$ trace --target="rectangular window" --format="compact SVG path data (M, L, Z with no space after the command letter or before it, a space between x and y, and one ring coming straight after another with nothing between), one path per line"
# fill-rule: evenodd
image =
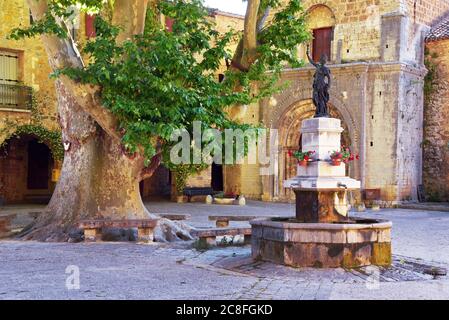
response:
M19 98L18 89L17 85L19 81L19 56L17 53L6 51L0 51L0 107L15 108L19 105Z
M327 27L325 28L313 29L313 38L312 53L312 57L315 62L318 62L324 53L329 61L331 57L331 51L332 31L332 27Z

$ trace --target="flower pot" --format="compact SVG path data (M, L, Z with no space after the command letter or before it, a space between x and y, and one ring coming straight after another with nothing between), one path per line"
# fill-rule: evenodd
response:
M308 161L306 160L298 160L298 165L305 167L308 165Z
M342 162L342 160L340 159L331 159L331 164L334 166L340 166Z

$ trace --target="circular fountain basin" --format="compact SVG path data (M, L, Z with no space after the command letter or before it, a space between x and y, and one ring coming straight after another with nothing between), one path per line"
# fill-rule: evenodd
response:
M332 223L301 223L295 222L295 218L271 218L269 219L258 219L250 221L252 228L252 255L254 259L267 261L294 267L306 267L331 268L335 267L352 268L370 265L387 266L391 265L391 231L392 223L386 220L364 219L351 219L346 222Z

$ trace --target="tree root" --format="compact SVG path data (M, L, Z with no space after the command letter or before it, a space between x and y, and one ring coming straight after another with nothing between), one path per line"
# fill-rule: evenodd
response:
M42 220L37 220L27 226L17 235L17 239L28 241L53 242L80 242L84 240L83 232L72 224L65 225L60 221L50 221L50 219L44 219ZM168 242L193 240L191 233L192 227L182 222L169 220L164 218L159 218L158 223L154 231L154 241L159 242ZM107 241L135 241L137 232L121 230L112 230L103 234L103 239ZM151 215L153 218L158 216Z

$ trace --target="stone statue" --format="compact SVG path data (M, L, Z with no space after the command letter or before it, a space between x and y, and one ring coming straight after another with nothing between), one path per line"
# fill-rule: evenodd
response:
M328 109L327 104L329 100L329 90L331 82L330 73L329 68L325 65L327 61L327 57L325 54L321 55L319 63L315 63L310 56L309 51L309 47L307 47L307 55L309 62L317 69L314 75L313 86L313 102L316 108L315 118L322 117L329 117Z

